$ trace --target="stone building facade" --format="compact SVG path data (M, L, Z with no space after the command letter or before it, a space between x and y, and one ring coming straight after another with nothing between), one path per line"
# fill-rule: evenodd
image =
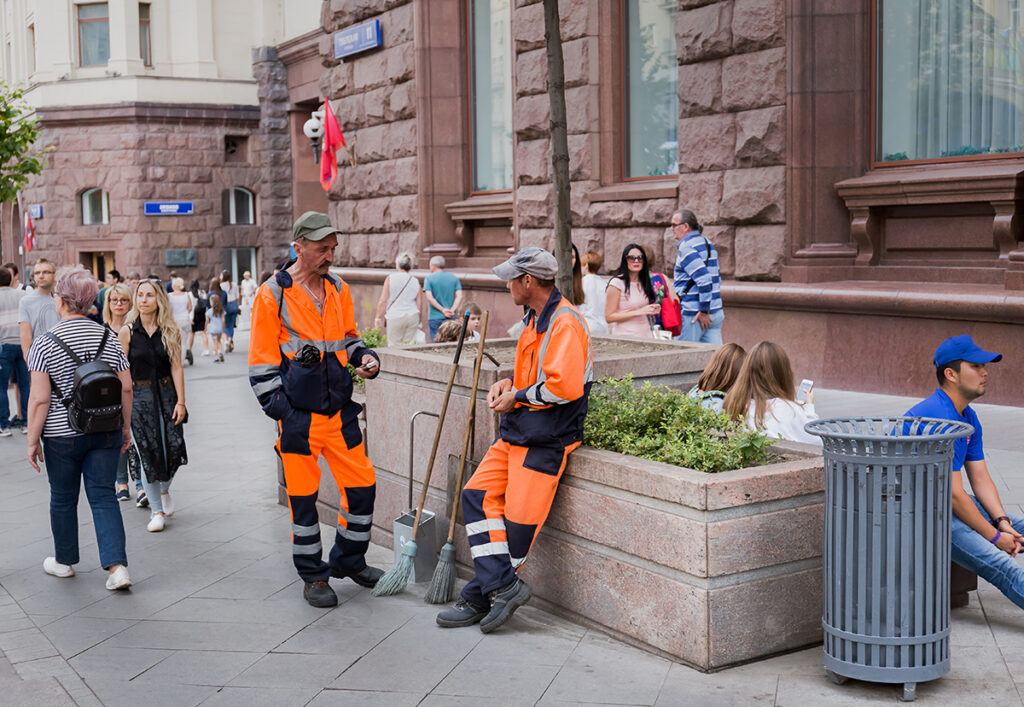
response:
M603 253L606 271L615 267L627 242L651 245L659 254L658 270L670 270L675 246L666 228L673 210L694 209L722 256L727 339L749 346L764 338L780 342L790 351L798 377L813 378L819 385L923 395L935 385L929 362L936 343L949 336L968 332L993 350L1013 350L1024 318L1024 246L1019 208L1024 201L1024 136L964 148L947 135L947 149L917 158L883 153L882 144L898 131L883 125L882 92L921 84L893 82L879 52L902 50L898 36L882 37L881 12L908 12L898 2L782 0L635 0L620 2L560 1L568 115L573 239L580 250ZM501 189L480 188L475 170L473 13L488 5L464 0L323 0L318 56L306 59L306 73L320 60L320 94L331 99L351 149L339 159L339 179L328 196L330 216L343 232L337 262L353 284L365 322L396 253L409 249L425 264L430 255L443 254L482 304L493 308L497 332L518 316L487 269L514 247L551 244L553 207L542 3L538 0L493 0L490 10L508 5L510 182ZM625 154L631 107L624 97L631 78L626 66L627 15L640 5L671 13L678 169L647 177L627 174ZM942 11L975 13L957 25L982 33L982 41L1023 34L1020 17L1002 12L1000 3L981 2ZM382 25L382 47L340 60L334 59L332 34L375 19ZM994 372L987 401L1014 401L1024 394L1024 363L1008 357ZM909 30L940 43L935 56L957 43L910 18ZM1015 65L1011 56L997 55L986 66ZM300 156L293 130L293 168L311 160ZM999 74L993 92L1016 83ZM1016 43L992 50L1012 54Z

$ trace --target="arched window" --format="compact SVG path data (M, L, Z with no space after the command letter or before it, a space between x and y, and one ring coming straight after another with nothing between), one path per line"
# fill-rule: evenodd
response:
M109 200L108 193L100 187L92 187L81 191L81 209L82 225L109 224Z
M222 196L223 224L232 225L251 225L255 223L255 197L253 192L244 187L235 186L223 191Z

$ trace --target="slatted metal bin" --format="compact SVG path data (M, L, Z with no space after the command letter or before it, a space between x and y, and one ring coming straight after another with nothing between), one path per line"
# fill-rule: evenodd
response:
M825 470L824 579L824 661L827 674L837 684L849 678L884 683L904 683L903 700L914 700L917 683L943 677L950 669L949 579L951 524L951 463L954 440L971 434L974 428L962 422L927 418L880 417L831 419L809 422L804 429L822 438Z

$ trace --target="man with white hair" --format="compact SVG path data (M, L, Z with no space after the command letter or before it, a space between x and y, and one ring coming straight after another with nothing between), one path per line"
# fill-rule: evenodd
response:
M444 270L446 262L443 256L437 255L431 258L429 262L430 273L426 276L423 287L429 306L428 322L430 341L434 341L438 329L443 321L450 319L458 313L463 299L463 294L459 278L453 274Z

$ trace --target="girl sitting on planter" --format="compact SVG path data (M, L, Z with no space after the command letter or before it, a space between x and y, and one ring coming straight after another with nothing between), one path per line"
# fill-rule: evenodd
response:
M699 400L703 407L719 412L723 410L725 396L735 384L747 355L743 347L733 343L727 343L717 349L702 373L698 382L687 394L688 398Z
M813 403L813 390L808 392L806 404L796 403L794 377L789 359L783 348L771 342L759 342L747 356L736 381L724 399L724 412L736 420L743 420L749 429L761 431L771 437L821 446L821 439L804 431L804 424L817 418Z

